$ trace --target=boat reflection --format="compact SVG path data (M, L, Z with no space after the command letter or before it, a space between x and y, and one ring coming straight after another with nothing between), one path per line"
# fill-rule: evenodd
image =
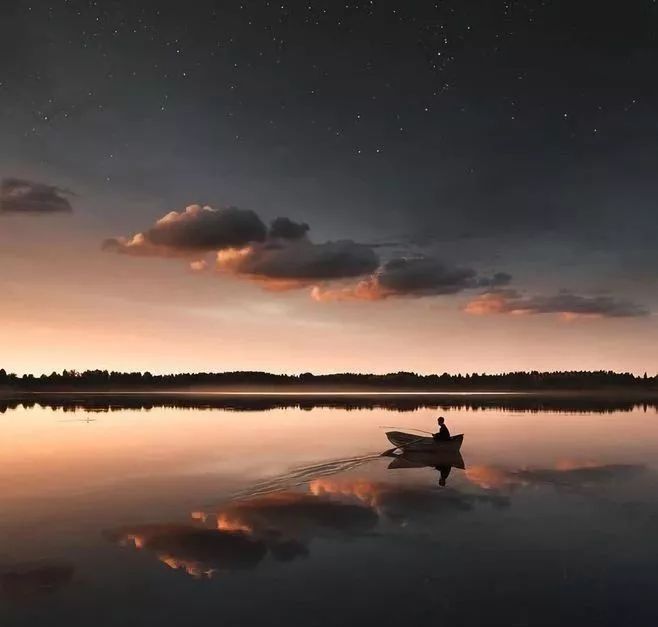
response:
M445 451L437 452L415 451L403 451L397 453L386 451L383 456L394 457L388 466L389 470L417 468L434 468L439 474L439 486L444 487L453 468L464 470L465 464L462 456L459 451Z

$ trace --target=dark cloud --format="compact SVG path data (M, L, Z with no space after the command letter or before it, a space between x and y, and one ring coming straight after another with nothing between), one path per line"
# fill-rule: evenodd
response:
M313 293L314 298L319 301L338 300L380 300L392 297L417 297L455 294L466 290L489 286L502 286L509 283L511 276L505 273L498 273L491 277L480 277L474 269L449 266L436 258L427 256L403 257L391 259L378 269L373 275L353 286L326 289L316 288Z
M415 258L401 258L393 259L386 263L378 274L378 281L383 290L392 292L397 295L433 295L454 294L464 290L489 285L501 285L509 283L511 276L500 272L491 278L479 278L475 270L468 268L451 267L432 257L417 257Z
M509 499L502 495L472 494L449 488L437 493L435 488L418 486L414 487L403 487L383 484L380 489L377 504L381 512L388 518L400 524L405 524L409 522L418 522L456 512L472 511L478 505L485 504L498 508L509 507Z
M477 315L502 314L558 314L568 317L604 317L608 318L639 317L649 315L649 311L636 303L607 296L584 296L565 291L551 296L525 296L514 290L494 290L481 295L466 305L465 312Z
M182 212L173 211L157 221L153 227L146 231L138 233L129 238L114 238L106 240L103 244L104 250L140 256L185 256L231 248L241 248L251 243L264 241L267 233L266 226L255 212L233 207L214 209L206 206L190 205Z
M69 212L73 209L67 197L73 193L68 190L37 182L14 178L5 178L0 185L0 213L48 213Z
M521 486L545 484L563 488L578 489L602 483L627 480L636 476L647 469L641 465L625 464L613 464L581 463L562 460L553 468L507 469L495 466L473 466L466 469L466 475L471 482L485 489L508 490Z
M309 550L307 546L301 542L296 540L285 540L281 541L271 541L269 547L272 555L277 561L284 562L289 562L299 558L303 558L309 556Z
M510 274L502 272L498 272L491 277L482 277L478 279L478 287L488 287L495 288L502 287L509 284L513 278Z
M276 239L296 240L305 237L310 228L308 224L304 223L297 223L285 217L277 217L271 224L269 232L269 237Z
M330 535L354 535L368 532L376 526L379 519L377 514L371 507L358 503L344 503L322 495L305 494L300 492L284 491L231 503L214 513L196 512L193 517L213 526L209 527L179 524L153 524L124 528L106 534L111 541L153 553L157 559L171 568L184 571L194 577L211 577L216 571L229 571L255 568L268 553L276 560L286 562L309 555L307 543L315 537Z
M219 254L217 263L218 269L264 281L273 280L289 281L303 285L313 281L332 280L357 277L371 272L377 268L379 261L378 256L369 246L357 243L351 240L343 240L316 244L304 238L280 243L272 242L257 244L236 253Z
M645 470L645 466L629 464L608 464L606 465L586 465L581 467L558 469L551 469L521 470L515 473L521 481L536 484L549 484L561 487L585 487L589 485L633 478Z
M51 594L72 581L75 568L70 564L63 562L45 562L41 563L18 564L0 571L0 595L12 601L28 601L38 597Z
M209 252L217 252L217 270L256 281L272 289L287 289L304 286L313 281L351 278L370 273L378 267L379 260L372 247L349 240L315 243L308 239L309 225L281 217L274 220L268 231L261 219L252 211L235 208L215 209L193 205L181 212L171 212L156 222L152 228L128 238L111 238L103 243L103 250L139 256L187 257L203 255ZM197 259L192 264L192 270L203 271L209 266L206 261Z
M371 507L358 503L343 502L333 498L328 494L311 494L289 491L284 491L235 502L222 509L216 514L219 527L226 526L249 530L251 534L259 535L275 533L284 538L308 539L329 533L352 534L366 533L377 525L378 517Z
M420 486L395 483L369 481L365 479L349 480L328 478L312 481L309 488L319 495L326 495L341 499L353 498L371 507L379 519L383 517L396 523L403 525L412 521L421 522L430 520L437 516L457 511L471 511L476 505L485 503L497 507L506 507L510 502L502 495L487 495L471 494L448 488L438 491L434 486Z
M159 560L175 570L180 569L195 577L209 577L216 571L250 569L256 567L266 555L268 550L265 543L241 531L218 530L178 524L151 524L122 529L109 534L110 539L121 544L133 545L140 550L146 550L155 554Z
M198 257L191 261L191 269L202 273L209 268L208 260L197 258L210 252L217 252L215 268L219 272L258 282L266 288L274 290L296 289L315 284L311 295L317 300L380 300L392 297L412 297L449 295L476 288L499 288L511 282L511 275L500 272L490 276L481 276L472 268L451 266L432 256L401 256L390 259L382 265L374 246L360 243L350 239L317 243L308 238L310 226L284 217L277 217L267 229L255 212L235 208L215 209L192 204L182 212L171 212L156 222L152 228L128 238L112 238L103 243L104 250L139 256ZM325 286L327 282L366 277L353 286Z

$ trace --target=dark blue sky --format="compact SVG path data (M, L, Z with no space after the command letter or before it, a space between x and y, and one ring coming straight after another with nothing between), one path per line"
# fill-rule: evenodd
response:
M266 223L279 215L309 224L314 242L343 239L375 247L380 262L409 257L441 261L441 268L466 267L481 276L503 271L512 277L504 302L557 297L564 288L577 297L623 299L644 312L656 305L658 148L658 6L650 0L616 3L557 0L447 0L440 2L221 2L7 1L0 8L0 177L56 186L69 199L74 212L67 223L99 241L146 231L164 214L194 204L251 209ZM437 265L422 266L422 296L444 294L431 276ZM609 307L584 304L587 313L608 315ZM413 296L420 295L417 275L409 278ZM4 213L20 213L9 200L5 199Z

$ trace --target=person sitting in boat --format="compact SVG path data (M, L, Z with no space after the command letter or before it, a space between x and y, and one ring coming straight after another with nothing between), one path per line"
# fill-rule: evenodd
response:
M440 416L437 421L439 426L439 431L433 435L433 439L438 442L443 442L451 440L451 436L449 430L445 424L445 420L443 416Z

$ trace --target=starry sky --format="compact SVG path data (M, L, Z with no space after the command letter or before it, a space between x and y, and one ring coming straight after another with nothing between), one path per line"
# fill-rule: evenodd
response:
M0 338L3 368L23 373L90 367L159 372L199 370L493 372L521 369L609 369L656 372L658 333L658 175L658 5L655 1L491 0L299 2L191 0L187 3L111 0L4 0L0 5Z

